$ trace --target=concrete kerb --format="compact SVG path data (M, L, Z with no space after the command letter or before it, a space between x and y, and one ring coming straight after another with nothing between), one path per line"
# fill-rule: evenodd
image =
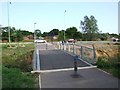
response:
M36 70L36 53L34 49L33 56L32 64L33 66L33 71Z
M30 72L33 73L38 73L36 72L40 71L40 62L39 51L36 44L35 43L35 47L33 57L33 71Z
M36 50L37 54L36 52L37 58L37 70L40 70L40 61L39 54L39 50L38 49Z
M33 57L33 71L30 72L33 74L38 74L39 75L38 78L39 78L38 81L39 85L38 83L40 89L41 87L41 77L39 71L40 73L40 62L39 51L36 44L35 43L35 47Z

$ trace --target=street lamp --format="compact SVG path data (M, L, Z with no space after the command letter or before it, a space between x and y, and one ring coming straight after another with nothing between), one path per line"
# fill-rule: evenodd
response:
M8 11L8 33L9 39L8 38L9 41L9 45L11 41L10 36L10 26L9 13L9 4L11 4L11 2L9 2L9 0L8 1L7 5L8 9L7 7Z
M65 35L65 19L66 9L64 12L64 42L66 38Z
M0 43L2 40L2 25L0 23Z
M34 41L36 39L35 30L35 24L36 24L38 23L34 23Z

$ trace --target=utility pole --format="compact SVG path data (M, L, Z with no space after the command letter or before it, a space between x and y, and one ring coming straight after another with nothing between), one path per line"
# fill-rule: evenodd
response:
M65 19L66 9L64 12L64 42L66 38L65 35L65 28L66 30L65 25Z
M11 43L10 32L10 26L9 13L9 4L10 4L12 3L8 1L10 0L8 0L7 5L8 9L7 7L8 11L8 35L9 37L8 41L9 39L9 45Z
M36 24L38 23L34 23L34 41L36 39L35 30L35 24Z

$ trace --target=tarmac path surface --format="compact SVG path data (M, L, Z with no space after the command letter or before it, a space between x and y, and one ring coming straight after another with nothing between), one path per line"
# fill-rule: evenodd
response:
M40 51L40 55L41 65L41 70L44 70L57 69L72 68L74 67L74 60L73 56L70 55L65 52L64 52L60 50L43 50L45 51ZM77 63L78 67L81 67L90 66L85 63L79 60Z
M40 88L112 88L114 89L112 90L116 90L113 88L117 88L118 88L119 84L118 82L119 80L111 75L95 67L92 67L86 63L80 60L79 60L77 64L78 64L79 70L78 68L77 74L80 76L76 78L72 76L75 74L73 67L74 65L73 60L74 60L73 56L61 50L57 50L52 44L48 44L46 50L46 44L38 44L37 47L38 51L39 49L40 63L40 70L41 72L39 76L40 77L39 80Z

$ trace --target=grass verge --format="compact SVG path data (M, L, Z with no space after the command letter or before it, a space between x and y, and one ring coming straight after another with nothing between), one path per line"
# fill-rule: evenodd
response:
M107 72L120 79L120 62L119 57L120 59L120 53L118 54L112 58L108 58L110 59L103 57L99 57L96 64L97 64L97 67Z
M2 86L3 90L5 88L36 88L35 83L36 85L36 76L32 75L30 72L32 69L32 58L34 47L34 45L32 44L28 44L24 45L24 47L22 46L13 45L16 47L8 48L7 45L2 45Z

